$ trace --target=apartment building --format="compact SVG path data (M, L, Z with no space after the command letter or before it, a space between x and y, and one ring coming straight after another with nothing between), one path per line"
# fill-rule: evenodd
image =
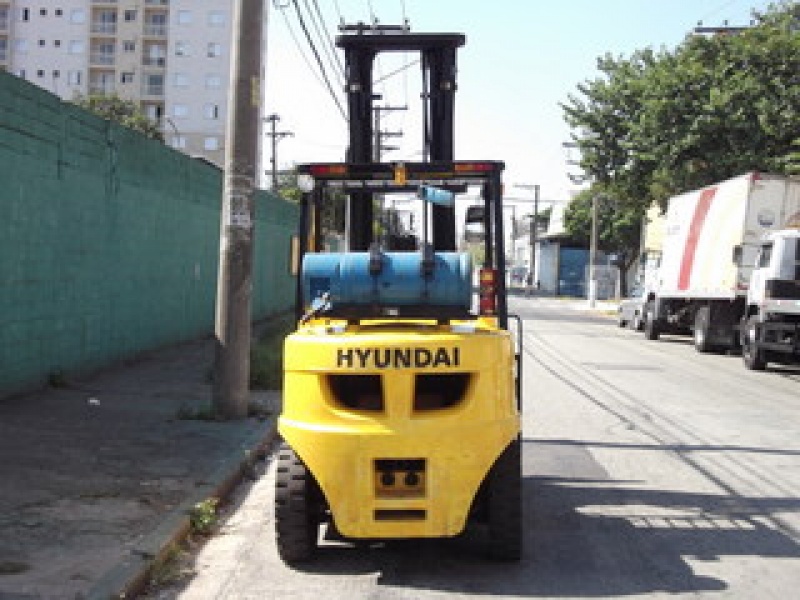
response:
M161 124L167 143L188 154L202 156L221 167L223 162L232 29L232 0L0 0L0 67L67 100L91 94L115 94L140 103L146 114Z

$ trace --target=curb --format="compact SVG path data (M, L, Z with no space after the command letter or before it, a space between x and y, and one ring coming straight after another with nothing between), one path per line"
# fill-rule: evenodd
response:
M184 501L169 512L155 529L138 541L130 551L129 556L105 574L86 594L86 600L121 600L134 598L143 592L155 567L163 563L175 547L186 539L190 532L189 514L196 504L210 498L217 498L221 501L225 500L253 468L256 461L265 457L277 436L276 417L272 416L265 421L266 430L249 435L241 442L247 449L244 458L233 456L224 461L208 477L209 483L201 485Z

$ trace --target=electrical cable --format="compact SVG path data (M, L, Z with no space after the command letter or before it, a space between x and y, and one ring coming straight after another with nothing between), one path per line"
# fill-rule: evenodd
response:
M332 68L337 78L337 82L340 86L340 88L344 88L344 79L345 81L344 69L339 60L333 42L328 34L326 25L318 4L317 0L312 0L317 14L310 8L308 0L304 0L305 7L318 39L321 43L322 48L328 63Z
M338 0L333 0L334 3L334 7L339 18L339 22L342 26L345 22Z
M297 0L292 0L298 19L307 41L316 60L328 91L336 104L344 120L347 121L347 117L339 99L336 94L326 71L323 63L308 29L299 6Z
M302 57L308 68L320 84L324 86L324 82L313 66L303 50L300 42L294 31L285 9L290 5L291 0L287 0L287 4L283 5L279 4L279 0L273 0L273 6L277 9L279 9L284 18L288 30L301 57Z

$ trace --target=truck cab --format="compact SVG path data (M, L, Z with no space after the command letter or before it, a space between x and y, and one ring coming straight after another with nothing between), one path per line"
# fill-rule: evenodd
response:
M745 366L752 370L763 370L770 361L784 363L795 362L800 356L800 227L767 233L759 247L754 267L751 273L747 296L747 309L741 325L741 341Z
M777 231L766 235L759 248L748 291L748 306L755 312L765 315L773 313L791 313L800 314L800 229Z

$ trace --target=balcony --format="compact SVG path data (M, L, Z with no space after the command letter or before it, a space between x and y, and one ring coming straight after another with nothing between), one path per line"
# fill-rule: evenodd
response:
M144 56L142 62L144 66L152 67L165 68L166 66L166 57L158 57Z
M145 5L148 6L168 6L169 4L169 0L145 0Z
M159 22L145 22L144 27L144 35L150 37L161 37L166 38L168 33L168 29L167 24Z
M115 86L113 81L90 81L89 83L88 90L90 95L101 95L106 96L115 94Z
M115 62L115 54L111 53L103 52L96 52L94 51L90 53L90 66L114 66Z
M97 21L91 23L91 34L112 35L116 35L117 31L117 26L116 22L111 22Z
M142 96L151 99L162 99L165 94L164 75L160 73L144 73L142 81Z
M164 83L160 84L146 84L143 88L142 92L143 96L149 97L151 98L156 97L160 98L164 97Z

